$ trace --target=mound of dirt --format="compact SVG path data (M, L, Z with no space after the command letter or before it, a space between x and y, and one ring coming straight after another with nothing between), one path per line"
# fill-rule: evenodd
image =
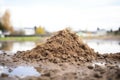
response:
M54 35L48 39L47 38L46 42L37 46L31 50L15 54L14 57L21 58L25 60L26 60L30 59L28 60L44 61L49 61L54 63L65 62L78 62L80 61L85 62L89 61L87 62L94 60L96 57L96 55L93 49L92 49L86 44L84 44L82 40L74 33L67 29L64 30L62 30L58 32Z

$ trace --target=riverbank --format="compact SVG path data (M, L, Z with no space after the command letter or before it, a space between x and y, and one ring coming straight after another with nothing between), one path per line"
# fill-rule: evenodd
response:
M84 39L94 39L107 40L120 40L120 35L105 35L103 36L97 36L85 37L81 37Z
M14 54L13 55L9 55L5 52L2 52L0 55L0 70L1 68L0 79L3 80L48 80L93 80L120 80L120 52L116 53L108 54L102 54L94 51L94 49L93 49L83 42L82 39L73 32L70 31L66 29L67 30L62 30L58 32L45 41L45 42L38 45L34 48L30 50L24 51L18 51Z
M33 37L2 37L1 36L0 41L37 41L41 39L41 37L31 36Z
M43 40L50 37L46 36L48 37L35 36L26 36L28 37L24 36L18 37L20 36L16 37L18 36L14 37L2 37L1 36L0 41L38 41L42 39ZM86 36L80 36L80 38L85 39L94 39L107 40L120 40L120 35L111 35L113 34L109 35L97 36L90 36L84 37Z

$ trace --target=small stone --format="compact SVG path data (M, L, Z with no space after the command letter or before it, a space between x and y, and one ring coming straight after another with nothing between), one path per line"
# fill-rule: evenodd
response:
M4 52L3 54L5 55L8 54Z
M47 73L43 74L43 76L45 76L50 77L50 73Z
M2 66L5 66L5 63L1 63Z
M88 67L88 69L92 69L95 68L91 65L90 65L86 67Z
M3 74L2 72L1 77L8 77L8 74L4 73Z
M10 72L12 72L12 69L7 70Z
M98 78L102 78L102 75L100 73L96 73L95 72L94 77Z

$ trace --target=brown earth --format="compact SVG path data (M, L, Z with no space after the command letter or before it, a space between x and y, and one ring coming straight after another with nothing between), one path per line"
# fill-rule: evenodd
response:
M50 38L44 42L44 43L37 46L33 49L28 51L19 51L14 55L7 55L6 53L2 54L0 54L0 65L12 67L16 67L20 65L30 65L35 67L37 71L41 73L41 76L36 77L34 76L28 76L24 78L20 78L15 76L13 77L11 77L6 74L1 74L0 80L120 80L120 53L106 54L101 54L97 53L86 44L74 33L69 30L66 29L58 32Z
M47 61L55 63L66 62L88 62L93 60L96 59L96 55L93 49L92 49L86 44L84 44L82 40L74 33L69 30L65 29L66 30L62 30L58 32L50 38L44 43L35 47L34 49L20 53L21 54L16 54L15 57L24 59L25 60L29 60L27 59L33 60L33 59L37 61Z

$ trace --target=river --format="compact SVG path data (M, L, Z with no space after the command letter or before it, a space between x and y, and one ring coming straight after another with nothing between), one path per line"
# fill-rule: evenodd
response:
M113 53L120 52L120 41L116 40L104 40L92 39L90 40L83 40L85 44L86 43L87 44L97 52L104 54L105 53ZM9 54L13 54L17 52L18 51L24 51L29 50L35 47L39 42L34 42L30 41L24 42L16 42L2 41L4 42L0 42L0 51L5 51L11 53Z

